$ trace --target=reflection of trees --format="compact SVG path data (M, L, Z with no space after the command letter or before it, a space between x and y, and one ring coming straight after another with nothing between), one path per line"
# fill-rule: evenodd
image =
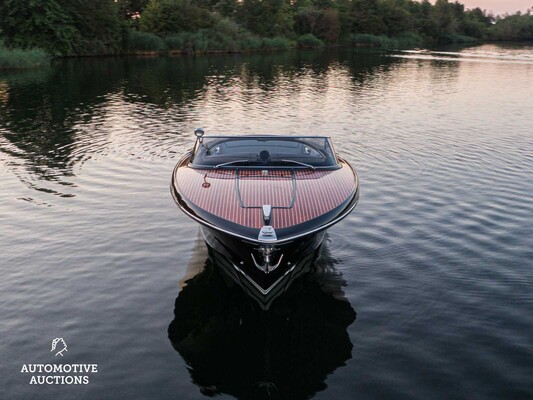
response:
M205 85L209 82L208 77L210 69L209 59L205 57L181 57L147 58L128 58L125 67L125 79L124 92L126 101L136 103L140 102L154 104L164 108L179 107L196 99L202 91Z
M226 55L208 55L196 57L152 58L129 60L127 64L127 78L125 88L126 100L130 102L143 102L157 105L166 109L174 109L178 115L186 115L189 110L181 107L190 105L195 102L202 103L205 99L207 92L213 92L217 100L224 100L226 93L223 89L238 89L245 102L247 97L266 95L279 90L281 86L290 88L290 93L297 93L303 89L310 79L315 90L319 91L326 88L328 84L327 76L333 67L347 68L354 78L360 80L371 79L377 68L386 68L401 61L383 57L371 52L334 51L308 51L257 53Z
M169 337L173 346L188 364L193 382L200 387L201 392L211 397L220 393L230 394L240 399L306 399L327 388L325 378L351 358L352 345L346 330L355 319L355 311L344 298L340 289L344 282L340 276L331 272L334 261L328 254L323 254L318 262L322 273L309 274L298 279L284 295L276 300L269 311L263 311L237 287L230 288L225 284L224 278L210 260L205 261L205 269L189 280L175 302L175 317L169 327Z
M347 67L352 81L356 87L361 87L363 84L372 83L373 80L386 74L393 70L394 67L402 63L400 60L385 56L385 54L371 49L352 49L352 50L343 54L342 64Z
M326 73L331 60L320 52L273 52L271 53L260 53L225 55L183 56L167 58L156 58L130 59L127 63L127 78L125 88L126 100L135 102L153 103L163 107L168 108L187 104L193 101L202 101L202 94L212 86L226 87L235 83L235 77L244 87L251 86L256 87L263 91L274 90L279 84L280 75L290 78L297 78L305 72L311 72L316 76L321 76Z
M161 130L179 131L197 116L197 107L207 103L226 104L237 99L243 103L268 103L271 96L297 96L299 92L312 88L318 98L328 86L328 77L332 70L341 68L361 83L371 78L376 68L386 68L392 61L382 57L354 55L351 51L319 51L276 52L227 55L186 56L158 58L112 58L64 60L46 69L0 75L0 151L16 158L32 179L60 180L61 176L71 175L73 166L80 161L105 152L113 145L111 134L117 123L106 125L107 117L116 117L124 131L132 131L131 137L126 139L121 135L119 140L129 140L127 146L134 146L142 141L143 149L156 147L161 144Z
M0 77L8 86L6 100L0 104L0 133L9 146L0 145L0 150L14 156L23 158L29 170L43 178L54 176L48 169L58 170L63 174L70 174L73 145L77 139L75 125L89 122L96 114L103 112L99 106L106 101L105 95L112 91L123 69L122 63L111 59L91 59L80 62L73 60L63 62L53 68L8 75Z

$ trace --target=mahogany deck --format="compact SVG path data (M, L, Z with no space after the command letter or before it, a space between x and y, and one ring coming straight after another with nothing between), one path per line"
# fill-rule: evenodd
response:
M242 226L260 229L263 225L261 209L248 207L260 207L267 204L276 207L289 207L293 196L293 181L291 171L261 170L201 170L182 166L176 170L175 181L179 192L185 200L210 213ZM346 164L341 162L342 168L328 171L312 170L294 170L296 194L292 208L273 208L271 224L275 229L285 228L305 222L318 217L336 208L351 196L355 190L355 180L353 170ZM240 192L241 204L237 193Z

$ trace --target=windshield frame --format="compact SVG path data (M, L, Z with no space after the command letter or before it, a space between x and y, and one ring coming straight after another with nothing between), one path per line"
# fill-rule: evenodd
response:
M272 169L308 169L331 170L341 168L334 146L329 136L305 135L210 135L196 140L194 147L191 152L190 158L188 164L189 167L195 169L257 169L261 170ZM317 165L305 166L305 161L299 165L288 160L287 164L283 165L278 165L265 163L260 165L239 165L238 162L246 162L242 160L235 160L235 164L231 163L204 164L196 163L195 160L196 156L202 151L202 147L205 147L204 139L211 141L220 139L222 142L227 140L234 141L250 139L253 140L274 140L296 142L300 142L305 145L305 139L322 139L329 148L330 156L323 156L330 159L329 165ZM315 148L311 143L306 144ZM283 160L278 161L283 163ZM213 147L211 144L210 149Z

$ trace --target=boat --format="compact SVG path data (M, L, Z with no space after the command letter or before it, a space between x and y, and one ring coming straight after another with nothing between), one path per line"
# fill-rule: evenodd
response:
M295 279L308 271L316 258L326 230L346 217L356 207L359 197L359 179L352 165L335 153L330 137L322 136L259 135L207 135L199 128L195 130L195 146L175 165L171 182L171 192L175 201L185 214L199 223L211 257L227 276L258 302L263 309L268 309L274 300L287 289Z

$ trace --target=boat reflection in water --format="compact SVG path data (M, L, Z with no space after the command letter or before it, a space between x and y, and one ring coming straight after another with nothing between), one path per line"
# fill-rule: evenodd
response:
M346 328L355 321L356 313L344 296L341 288L345 283L341 276L334 268L335 261L328 252L327 243L323 245L318 259L313 261L312 272L297 279L285 293L266 311L244 293L225 276L207 255L205 244L199 241L197 252L191 263L192 269L200 272L186 281L175 302L174 319L169 325L168 334L173 347L183 358L188 365L192 380L204 395L228 394L240 399L306 399L327 388L325 378L351 358L352 345Z

